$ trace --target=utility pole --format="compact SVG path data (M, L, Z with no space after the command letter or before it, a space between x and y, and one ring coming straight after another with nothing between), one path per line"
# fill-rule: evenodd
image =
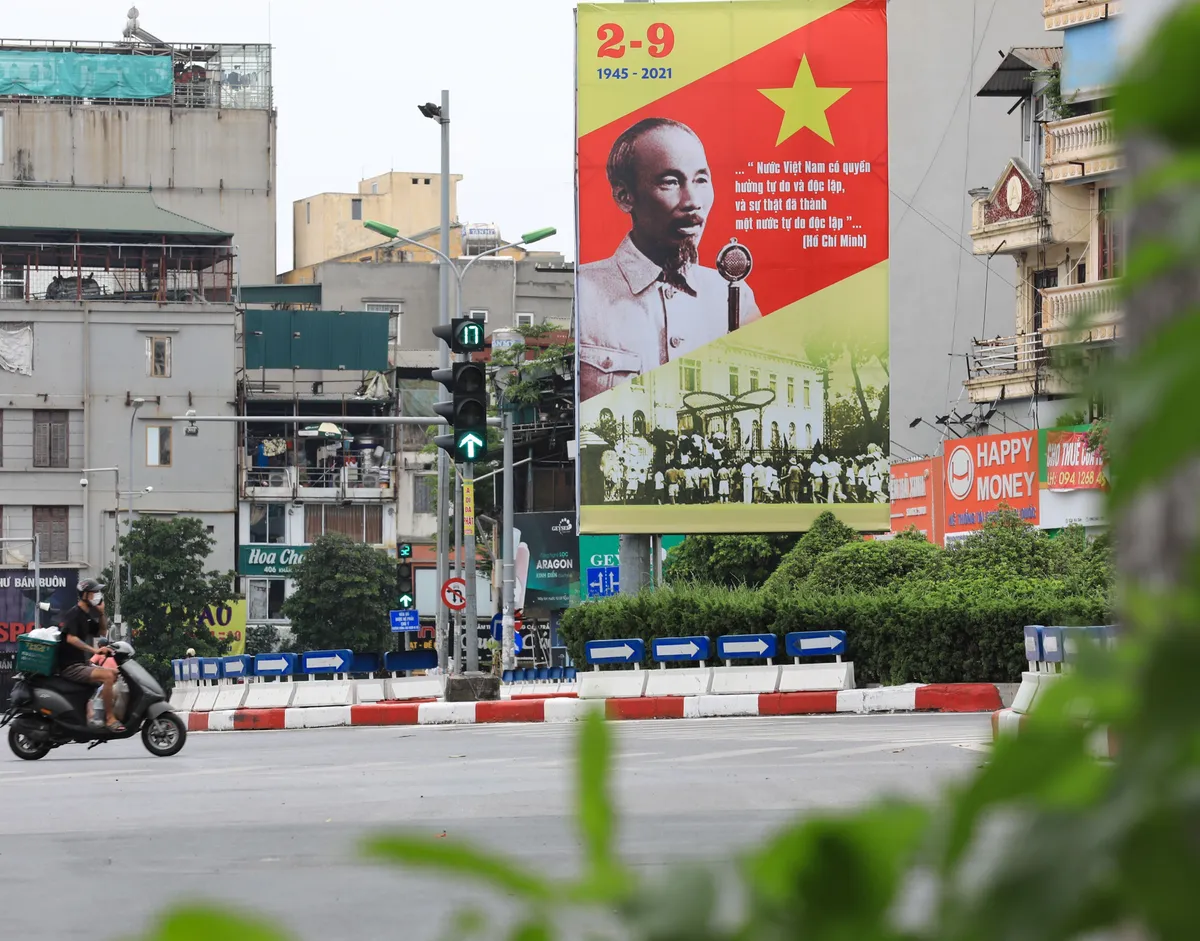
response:
M452 468L455 475L455 499L453 520L454 534L453 575L457 578L463 578L462 549L462 529L461 522L463 502L463 483L456 464ZM449 672L458 674L462 664L462 646L461 615L456 612L451 615L453 630L452 657L453 665Z
M460 505L461 522L464 550L464 576L466 583L466 607L464 611L464 629L463 640L466 650L465 671L470 674L479 672L478 623L476 592L476 544L474 518L474 462L468 461L463 464L463 482L464 498ZM469 505L470 513L465 512Z

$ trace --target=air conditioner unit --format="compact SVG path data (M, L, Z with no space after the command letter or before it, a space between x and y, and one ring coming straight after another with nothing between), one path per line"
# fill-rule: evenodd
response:
M268 481L268 485L272 487L287 487L287 478L285 473L270 473Z

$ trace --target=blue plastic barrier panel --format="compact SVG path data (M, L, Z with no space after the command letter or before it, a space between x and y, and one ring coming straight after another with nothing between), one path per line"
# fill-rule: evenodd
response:
M221 658L199 658L200 674L200 678L204 680L215 680L221 678Z
M1032 663L1043 661L1042 634L1043 626L1027 625L1024 629L1026 660Z
M1089 644L1097 648L1104 648L1108 645L1109 629L1104 626L1063 627L1063 652L1066 660L1071 661L1077 659L1080 647Z
M615 640L600 640L590 641L585 644L585 652L587 661L592 664L617 663L639 663L644 659L645 651L645 643L640 639L617 639Z
M416 609L406 609L404 610L393 610L389 611L391 629L392 633L399 633L420 630L420 615Z
M1042 627L1041 632L1043 658L1045 662L1061 663L1064 659L1063 629L1059 627Z
M222 677L227 678L241 678L252 675L254 658L246 655L230 655L221 659L222 667Z
M259 654L254 657L254 672L256 676L277 676L292 675L295 671L297 660L297 655L293 653L273 653L271 654Z
M348 672L354 658L353 652L349 650L315 651L304 652L301 656L300 671L306 674L334 674Z
M772 634L751 634L747 635L726 635L717 638L717 657L722 660L747 659L768 659L776 656L777 638Z
M705 636L657 638L652 640L652 657L655 662L662 662L704 661L709 658L711 642L709 638Z
M362 674L379 672L381 669L381 660L379 654L375 653L369 653L367 654L355 653L349 672Z
M785 650L788 656L797 657L808 657L843 654L846 649L846 632L838 630L829 631L791 632L785 636Z
M200 663L199 658L188 658L185 662L185 673L186 679L197 682L200 678Z
M178 682L185 680L184 671L184 661L177 659L172 660L172 667L174 680Z

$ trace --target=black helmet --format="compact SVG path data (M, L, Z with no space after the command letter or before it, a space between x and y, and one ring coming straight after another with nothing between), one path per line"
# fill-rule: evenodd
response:
M96 580L88 578L82 580L78 583L77 590L80 595L96 592L102 592L105 586Z

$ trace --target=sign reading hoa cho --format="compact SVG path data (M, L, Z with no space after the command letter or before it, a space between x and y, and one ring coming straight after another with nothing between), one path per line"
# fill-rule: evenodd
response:
M309 546L269 545L244 545L239 547L237 571L240 576L289 576L302 559Z

